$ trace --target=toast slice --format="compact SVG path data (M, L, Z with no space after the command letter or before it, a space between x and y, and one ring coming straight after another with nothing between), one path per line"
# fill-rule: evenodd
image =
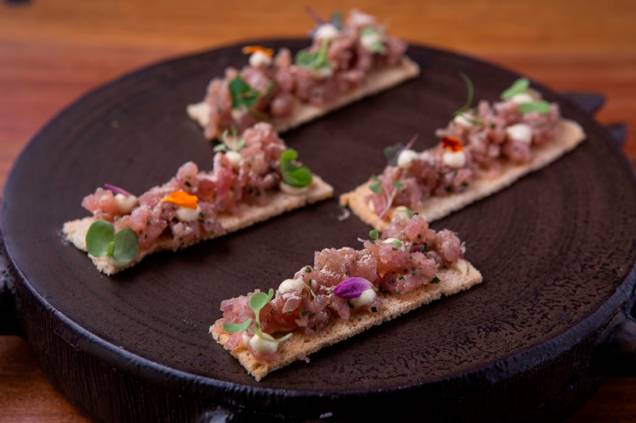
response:
M270 121L278 133L283 132L323 116L335 110L354 102L396 86L407 80L417 77L420 72L419 66L405 55L397 66L386 67L373 71L367 76L362 85L343 95L331 103L319 106L296 102L292 115L284 119L274 119ZM209 119L210 107L205 101L187 106L187 112L189 116L203 127L207 126Z
M428 284L414 291L404 294L390 294L382 293L378 294L383 306L381 311L353 314L349 320L336 319L327 327L312 335L308 335L301 333L293 335L290 339L280 344L277 361L272 362L265 362L257 360L246 348L236 351L229 351L233 356L237 358L246 371L258 381L274 370L279 369L333 344L343 341L372 327L393 319L424 305L446 296L452 295L468 289L482 282L482 275L473 265L464 259L460 259L453 267L440 270L437 274L440 281L436 284ZM219 319L210 327L209 332L219 344L224 345L231 336L223 330L223 319Z
M139 262L146 256L153 253L166 250L176 251L202 241L212 239L241 229L289 211L329 198L333 196L333 188L318 176L314 174L312 183L304 194L294 195L279 191L268 193L263 205L240 205L237 212L230 215L219 215L219 221L225 230L223 233L213 234L206 238L189 243L183 243L167 238L160 238L153 248L141 251L135 259L125 265L119 265L111 258L106 256L100 257L89 256L98 270L108 275L116 273L132 266ZM88 229L95 220L92 216L67 222L63 226L63 236L81 251L87 251L86 236Z
M562 120L559 124L558 134L552 142L536 149L531 160L527 163L522 164L506 163L498 174L494 176L483 175L472 182L470 187L463 192L440 197L431 197L426 199L416 211L430 222L444 217L455 211L459 210L472 203L497 192L512 184L522 177L530 173L541 169L555 161L579 145L585 139L585 135L579 124L570 120ZM341 204L348 207L362 220L378 229L382 229L388 225L392 210L387 212L384 219L379 217L369 206L367 197L371 192L369 188L370 181L350 192L341 195L340 200Z

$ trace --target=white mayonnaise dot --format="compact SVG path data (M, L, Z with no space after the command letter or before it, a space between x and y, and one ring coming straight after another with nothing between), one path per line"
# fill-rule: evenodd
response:
M306 287L303 281L299 279L285 279L279 286L277 292L281 294L292 292L301 292Z
M529 93L525 92L524 93L520 93L513 96L510 100L515 103L520 104L532 102L534 101L534 99Z
M124 195L118 192L114 198L120 211L123 213L130 213L134 208L137 204L137 197L133 195Z
M192 104L187 106L187 112L190 117L191 118L199 123L200 125L205 127L209 124L211 108L205 101L200 103Z
M413 213L408 207L404 206L399 206L395 208L393 212L393 216L401 216L409 218L412 217Z
M243 332L242 335L242 343L245 347L246 346L248 345L250 340L250 336L245 332Z
M282 181L279 185L280 189L285 193L291 195L303 195L307 193L309 189L310 185L303 187L294 187L283 182Z
M257 68L260 67L264 67L269 66L272 62L272 58L268 55L260 51L256 51L250 55L249 62L250 66Z
M446 166L454 168L463 168L466 162L466 157L463 151L451 152L453 151L446 151L443 155L443 162Z
M403 149L398 156L397 163L398 167L402 168L406 168L410 167L413 161L418 157L418 153L413 150L409 149Z
M371 25L375 23L375 19L371 15L361 12L358 10L353 10L350 15L348 23L353 26L361 27Z
M357 298L350 300L351 304L356 308L370 305L376 299L376 294L373 288L369 288L362 292L362 294Z
M466 112L465 113L461 113L456 116L455 115L454 122L462 126L469 127L474 125L475 117L472 113Z
M242 157L241 154L235 151L226 151L225 155L232 165L235 168L239 167L242 161Z
M314 39L322 40L326 40L330 41L338 37L339 31L334 25L330 24L321 24L317 29L314 34Z
M249 345L251 349L255 352L265 354L272 354L276 352L278 347L278 342L274 340L270 340L254 334L249 341Z
M200 209L197 205L197 208L193 209L184 207L179 207L176 212L176 215L179 220L183 222L190 222L194 221L198 219L200 215Z
M528 124L519 123L506 128L506 132L509 138L515 141L522 142L520 143L530 144L532 140L532 129Z

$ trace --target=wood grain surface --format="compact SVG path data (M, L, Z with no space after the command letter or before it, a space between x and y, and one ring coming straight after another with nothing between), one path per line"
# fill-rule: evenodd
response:
M6 1L0 4L0 172L0 189L13 161L30 137L53 115L86 91L122 73L159 59L199 50L243 38L303 34L311 23L303 12L303 3L263 0L249 5L224 1L102 1L36 0L29 2ZM383 18L396 34L405 38L478 56L517 70L560 90L596 91L607 96L608 101L598 118L603 122L623 121L636 128L636 4L632 1L591 2L585 1L533 1L497 2L485 0L443 2L387 1L369 2L321 2L313 7L324 14L337 7L343 10L356 5ZM24 343L16 337L0 337L0 421L82 421L86 418L49 385ZM615 377L607 380L590 400L570 421L630 421L636 419L636 378ZM636 143L631 135L625 149L633 162L636 158Z

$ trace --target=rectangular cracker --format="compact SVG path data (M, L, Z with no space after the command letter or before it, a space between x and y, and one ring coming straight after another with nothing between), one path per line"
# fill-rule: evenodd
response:
M559 125L559 134L554 141L533 151L533 156L530 162L522 164L507 163L502 168L501 172L494 177L483 176L473 181L468 189L463 192L440 197L431 197L422 202L422 208L416 211L422 215L430 222L444 217L476 201L486 197L512 184L523 176L545 167L576 147L585 139L585 135L581 127L575 122L568 120L562 120ZM340 195L340 203L350 208L362 221L373 226L377 229L382 229L387 226L392 210L386 213L385 219L379 218L375 212L370 208L366 199L371 192L369 186L371 182L369 181L350 192Z
M336 99L335 101L321 107L297 102L295 106L293 115L284 119L275 119L271 123L279 133L291 129L309 121L322 117L328 113L351 103L393 87L409 79L417 77L420 72L419 66L405 55L399 64L371 72L366 78L362 85ZM209 117L209 107L205 102L201 102L187 106L188 115L202 126L206 127Z
M97 257L89 256L98 270L106 274L111 275L134 265L148 255L159 251L170 250L176 251L202 241L212 239L230 233L289 211L329 198L333 196L333 188L319 177L314 174L312 184L304 195L292 195L279 191L267 194L266 201L261 205L248 206L244 204L239 207L237 212L231 215L220 215L219 220L226 232L219 234L213 234L204 239L185 244L177 243L168 238L160 239L154 248L141 252L135 260L125 265L118 265L109 257ZM92 216L67 222L63 226L63 233L66 239L82 251L87 251L85 238L89 227L95 220Z
M418 290L403 295L378 293L383 308L377 312L354 313L349 320L338 319L332 323L328 327L313 335L307 335L300 333L294 333L290 339L280 344L278 353L280 357L276 362L268 363L258 361L246 348L230 352L258 382L269 373L290 364L295 361L303 359L325 347L347 339L372 327L400 316L421 306L439 299L443 296L449 296L468 289L482 282L482 274L470 263L462 258L451 268L440 270L437 275L440 279L439 284L429 284ZM217 342L223 346L231 336L222 330L223 319L219 319L210 328L210 333Z

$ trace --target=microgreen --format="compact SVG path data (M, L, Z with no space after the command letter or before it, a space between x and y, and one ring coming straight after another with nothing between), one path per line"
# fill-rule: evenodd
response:
M260 93L252 88L249 84L238 75L229 82L229 89L232 99L232 109L238 109L243 107L248 108L252 107L258 100Z
M248 319L240 323L224 323L223 325L223 329L225 332L232 333L240 332L245 330L249 327L252 322L251 318Z
M529 87L529 82L526 78L522 78L517 80L507 89L503 92L500 97L504 100L508 100L515 96L515 95L523 93L527 91Z
M463 106L453 113L455 116L462 115L470 109L472 105L474 98L474 86L471 80L465 73L459 71L459 74L466 86L467 93L466 100Z
M393 166L397 166L397 161L401 151L405 148L405 144L399 143L397 144L388 146L384 148L384 154L386 158L389 165Z
M361 30L360 36L362 44L369 52L383 54L387 51L386 50L383 40L383 33L376 28L371 26L367 26Z
M331 24L339 30L343 30L342 16L340 11L334 11L331 15L330 20Z
M393 247L397 249L401 249L403 245L402 241L398 239L392 239L390 242Z
M393 182L393 185L397 191L400 191L404 189L404 185L401 181L397 180Z
M225 130L221 136L222 143L214 147L213 152L222 152L233 151L238 152L242 150L245 145L245 141L243 137L238 137L235 130L230 131Z
M381 183L378 176L372 176L371 179L371 185L370 183L369 188L373 193L378 194L382 191Z
M318 71L319 70L329 69L330 65L327 59L327 53L329 44L329 40L321 40L319 48L315 51L301 50L297 53L295 60L296 64L302 67L309 69Z
M533 112L546 113L550 111L550 103L543 100L538 100L540 101L536 101L525 103L519 104L519 110L524 114Z
M293 149L287 149L281 154L279 166L282 178L284 183L293 187L300 188L306 187L312 183L313 178L311 170L308 167L295 164L295 160L297 159L298 155L297 151Z
M254 315L254 320L249 318L242 322L238 323L223 323L223 330L229 333L234 333L246 330L252 324L253 320L255 324L254 333L263 339L279 343L288 339L292 336L292 332L278 339L262 331L262 326L260 320L260 312L272 299L274 295L274 291L271 287L267 293L261 292L255 292L249 297L248 304Z
M139 250L137 235L130 229L126 228L116 233L113 224L99 220L92 223L87 232L85 240L89 254L94 257L100 257L107 256L112 258L117 263L123 265L130 263L138 254Z
M377 229L373 229L371 230L370 230L368 235L370 240L375 240L379 239L380 235L380 233Z

